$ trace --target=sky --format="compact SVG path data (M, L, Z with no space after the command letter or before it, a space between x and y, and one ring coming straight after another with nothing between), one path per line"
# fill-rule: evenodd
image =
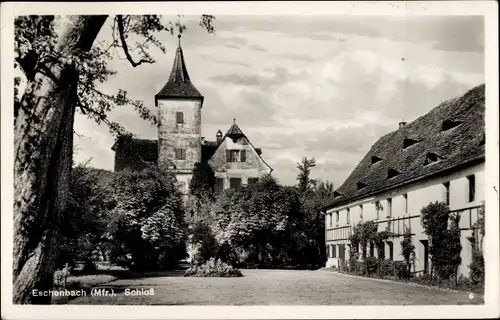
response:
M457 96L484 82L484 22L482 17L462 16L391 17L387 16L217 16L214 22L215 34L211 35L198 26L199 16L185 16L180 19L187 27L181 39L188 72L193 83L205 97L202 112L202 137L214 141L217 130L227 131L234 119L255 147L262 148L264 160L274 169L273 174L282 184L295 184L298 171L296 167L303 157L315 158L317 166L312 169L312 177L333 182L335 187L339 187L379 137L397 129L399 121L411 122L444 101ZM166 54L156 49L150 51L157 63L134 68L124 59L112 60L109 66L118 73L100 87L103 92L114 93L120 88L126 90L131 98L140 100L155 113L154 96L168 80L177 44L177 37L164 33L157 36L167 48ZM113 170L114 153L111 149L115 139L105 126L96 124L82 115L77 115L75 121L76 162L90 161L90 166ZM110 113L111 118L142 139L157 139L157 128L139 117L133 108L119 107ZM111 38L110 23L102 28L96 43L104 43ZM162 17L166 22L176 17Z

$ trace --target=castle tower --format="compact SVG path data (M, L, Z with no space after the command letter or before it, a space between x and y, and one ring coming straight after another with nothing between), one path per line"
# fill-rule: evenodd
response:
M174 172L183 189L187 195L189 182L191 179L195 164L201 161L201 110L204 98L191 82L187 71L179 35L178 45L172 69L168 81L165 85L155 97L155 104L158 108L158 165L163 170L169 170Z

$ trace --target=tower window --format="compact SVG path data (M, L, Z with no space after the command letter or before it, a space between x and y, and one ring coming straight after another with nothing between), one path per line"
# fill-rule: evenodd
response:
M444 193L445 191L445 203L446 205L450 205L450 182L447 182L443 183L444 189L445 187Z
M184 124L184 119L183 112L176 112L176 123L179 124Z
M239 191L241 188L241 178L230 178L230 188L236 191Z
M468 181L469 193L469 202L471 202L475 201L475 176L473 175L467 177Z
M175 158L178 160L185 160L186 158L186 150L184 149L175 149Z

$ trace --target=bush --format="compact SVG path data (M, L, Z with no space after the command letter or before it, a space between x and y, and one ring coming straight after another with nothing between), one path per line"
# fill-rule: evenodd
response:
M383 260L379 261L379 277L383 278L390 277L394 276L394 262L389 260Z
M470 265L469 266L469 278L472 284L484 284L485 276L484 262L484 258L482 253L480 249L474 248L472 254L472 260Z
M375 274L376 274L378 265L378 261L376 258L372 257L367 257L365 260L366 267L366 271L368 276Z
M232 267L232 266L220 260L216 260L212 258L200 266L193 266L187 269L184 276L187 277L191 276L192 277L241 277L243 276L240 270Z

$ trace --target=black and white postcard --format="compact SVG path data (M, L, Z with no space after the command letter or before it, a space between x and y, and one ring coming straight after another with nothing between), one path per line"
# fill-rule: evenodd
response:
M176 2L2 3L2 318L10 319L381 318L474 318L499 316L498 89L498 3L492 1L354 2Z

